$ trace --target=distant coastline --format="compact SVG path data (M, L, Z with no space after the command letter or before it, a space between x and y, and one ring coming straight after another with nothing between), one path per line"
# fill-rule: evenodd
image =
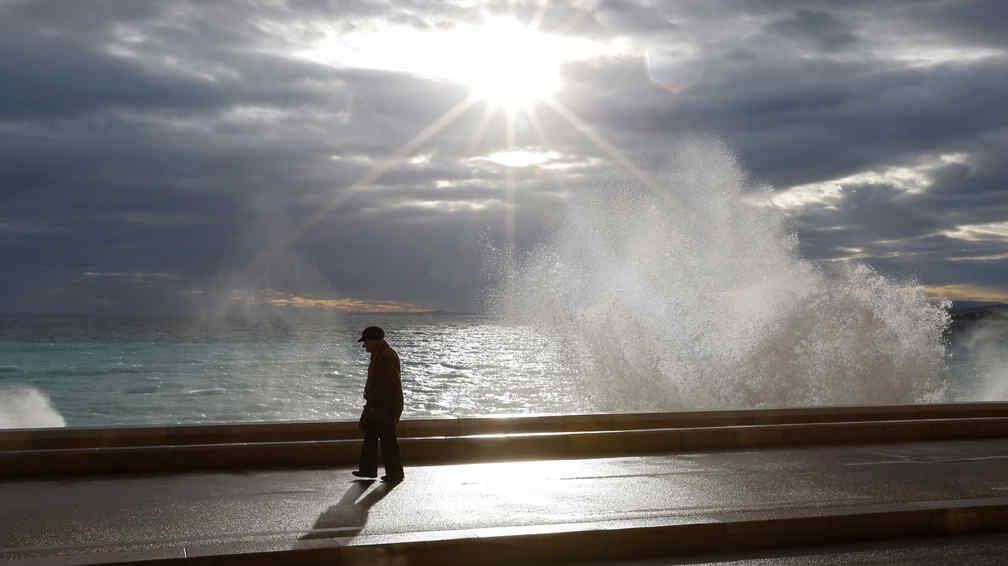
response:
M950 335L985 321L998 321L1008 319L1008 303L972 301L955 301L949 311L952 321L947 331Z

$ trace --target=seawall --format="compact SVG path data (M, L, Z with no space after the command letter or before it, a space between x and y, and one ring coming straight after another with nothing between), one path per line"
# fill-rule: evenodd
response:
M404 459L412 464L615 456L693 451L799 446L996 438L1008 436L1008 403L945 404L941 405L801 408L695 412L412 419L400 423L400 443ZM354 464L361 448L355 421L170 426L18 430L0 431L0 477L50 476L122 473L173 473L186 471L322 467Z

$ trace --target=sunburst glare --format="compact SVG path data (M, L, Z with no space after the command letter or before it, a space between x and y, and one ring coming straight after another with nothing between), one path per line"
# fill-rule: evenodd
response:
M510 16L486 16L478 24L461 24L446 30L434 32L408 27L391 25L386 29L348 32L344 30L326 32L324 38L297 54L314 61L332 65L362 68L381 69L454 82L468 86L473 96L497 107L511 110L531 106L562 89L561 71L564 64L619 53L624 46L539 29L535 24L525 24Z
M587 136L585 129L577 127L577 118L554 97L563 87L562 70L568 64L625 54L629 46L619 39L606 42L540 29L538 16L528 25L510 16L493 16L486 13L479 24L462 24L434 31L397 24L388 24L363 30L328 29L309 48L295 51L298 56L323 64L346 68L366 68L400 73L463 85L469 89L466 96L391 156L379 162L345 192L343 198L335 198L319 209L288 238L258 254L250 267L281 253L350 194L378 179L393 165L448 126L479 102L485 102L483 113L469 139L470 150L478 145L493 114L505 112L505 147L486 160L505 165L506 201L512 205L516 189L513 168L532 164L538 155L517 150L516 116L521 112L541 140L546 139L534 110L540 101L557 112L578 131ZM514 241L514 206L508 206L505 220L508 243ZM598 137L588 137L598 145Z

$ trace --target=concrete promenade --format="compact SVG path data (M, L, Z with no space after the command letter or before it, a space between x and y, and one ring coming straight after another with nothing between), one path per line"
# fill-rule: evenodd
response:
M28 564L160 563L411 564L507 564L634 559L880 539L1008 530L1008 435L984 430L984 422L999 430L1002 415L979 416L960 410L960 418L879 419L863 430L865 444L848 437L839 444L804 442L795 431L792 446L720 447L714 450L680 447L664 452L602 457L581 452L576 459L556 457L480 462L462 460L408 467L406 482L391 488L379 482L352 481L349 465L333 464L305 469L272 469L146 474L61 474L50 477L10 477L0 483L0 560ZM912 426L921 434L951 426L963 439L886 442L889 431ZM780 424L818 439L824 425L858 429L865 421L817 421ZM764 424L711 426L676 427L724 438L716 429L728 428L737 444L748 437L734 427L778 426ZM535 443L542 433L516 435L522 442ZM977 411L990 411L993 405L977 405ZM643 433L670 429L638 429Z

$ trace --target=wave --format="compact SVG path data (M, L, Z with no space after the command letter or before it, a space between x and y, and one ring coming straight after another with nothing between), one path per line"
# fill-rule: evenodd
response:
M463 364L456 364L444 362L439 362L439 365L447 369L465 371L471 369L469 365Z
M51 403L49 397L41 390L30 386L22 385L0 386L0 428L27 428L62 427L66 424L64 419Z
M585 196L585 191L574 201L560 230L552 240L520 259L507 250L490 250L490 275L501 283L489 296L489 309L506 319L526 324L564 340L569 363L586 375L583 394L605 410L664 409L929 402L941 400L947 393L943 333L950 320L945 308L930 303L919 284L890 281L867 266L854 263L828 270L803 259L780 211L765 204L767 193L745 191L745 176L730 153L720 144L695 143L678 146L667 173L667 185Z
M65 367L45 371L43 374L47 376L60 377L97 377L111 375L137 375L150 373L149 370L143 368L127 367L101 368L91 368Z
M213 387L209 388L194 389L185 391L185 394L190 395L205 395L222 394L227 392L227 389L222 387Z

